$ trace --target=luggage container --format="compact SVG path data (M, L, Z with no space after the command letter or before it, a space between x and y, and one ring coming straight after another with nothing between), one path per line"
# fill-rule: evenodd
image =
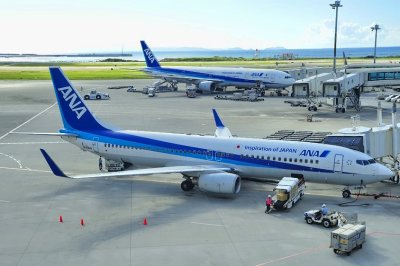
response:
M348 256L350 255L352 250L356 248L362 249L362 245L365 241L366 226L362 224L347 224L331 232L331 244L330 246L335 254L344 253Z

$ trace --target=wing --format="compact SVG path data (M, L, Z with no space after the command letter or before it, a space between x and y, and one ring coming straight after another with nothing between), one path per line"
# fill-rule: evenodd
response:
M66 175L57 165L47 153L44 149L40 149L54 175L67 178L80 179L84 178L105 177L123 177L140 175L163 174L175 173L212 172L230 172L234 170L234 169L227 167L222 167L206 165L182 166L177 166L163 167L142 169L122 171L120 172L100 173L82 175L70 176Z

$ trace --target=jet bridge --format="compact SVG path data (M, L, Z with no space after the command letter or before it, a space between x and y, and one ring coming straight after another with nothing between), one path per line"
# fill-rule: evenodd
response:
M400 142L398 141L400 138L400 123L397 123L396 103L393 103L392 121L392 125L384 125L382 122L382 109L379 101L378 106L378 126L370 128L359 126L355 126L355 122L353 128L345 128L340 130L336 133L326 136L323 143L345 147L365 153L376 159L378 159L392 169L396 174L392 181L399 182L400 164Z
M323 82L327 80L331 79L335 77L335 73L332 72L328 73L323 73L296 81L292 86L292 97L306 98L307 102L308 110L311 111L317 111L317 106L321 106L320 105L318 97L321 97L322 95Z
M361 107L360 102L360 98L361 90L363 86L364 82L364 72L358 72L345 75L340 77L327 80L323 82L323 89L322 93L323 97L330 97L335 99L334 104L337 113L340 111L344 113L347 106L353 106L358 112Z

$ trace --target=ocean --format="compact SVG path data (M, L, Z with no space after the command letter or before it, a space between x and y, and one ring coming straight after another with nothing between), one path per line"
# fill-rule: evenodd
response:
M132 52L127 52L123 55L116 53L109 53L66 55L8 55L0 54L0 62L43 62L94 62L106 59L107 58L114 58L126 60L133 60L144 61L143 55L141 51L134 51ZM181 58L204 57L213 57L217 56L224 57L231 57L254 58L256 54L256 50L240 50L231 49L229 50L214 50L170 51L162 51L155 50L153 51L157 58L160 60L167 58ZM291 57L296 58L333 58L333 48L321 48L319 49L274 49L258 50L258 58L281 58L285 56L290 59ZM374 47L365 47L361 48L337 48L337 58L342 57L343 51L348 58L373 56L374 51ZM377 47L377 57L381 57L400 56L400 47Z

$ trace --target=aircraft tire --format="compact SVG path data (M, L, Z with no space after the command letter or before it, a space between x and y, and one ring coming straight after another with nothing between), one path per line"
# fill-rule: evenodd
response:
M85 95L84 98L85 100L89 100L89 96L87 95Z
M184 191L189 191L193 189L194 185L191 181L187 180L184 180L181 184L181 189Z
M342 197L345 198L350 198L351 196L351 192L350 191L346 189L346 191L345 189L342 193Z
M322 222L323 226L326 228L327 228L331 227L331 223L328 219L324 219Z

